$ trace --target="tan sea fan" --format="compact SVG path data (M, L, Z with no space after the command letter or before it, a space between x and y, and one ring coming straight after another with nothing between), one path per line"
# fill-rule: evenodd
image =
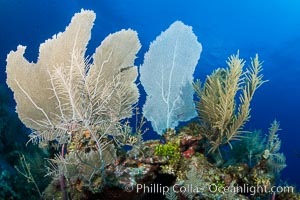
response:
M96 50L95 54L91 57L85 57L86 47L90 38L92 26L95 19L95 14L93 11L84 10L74 15L70 24L64 32L53 36L53 38L40 45L39 54L37 63L30 63L23 57L26 47L22 46L18 46L17 51L11 51L7 57L7 83L14 92L14 97L17 103L17 112L20 118L25 125L34 131L30 136L33 141L44 141L55 140L65 143L67 137L72 131L83 128L89 131L95 136L95 133L102 129L101 133L104 134L113 129L114 125L111 123L118 123L122 119L132 116L132 106L137 102L139 95L137 87L134 82L137 76L137 69L134 65L134 61L137 53L141 46L136 32L132 30L122 30L107 37ZM103 136L99 138L92 138L99 141Z

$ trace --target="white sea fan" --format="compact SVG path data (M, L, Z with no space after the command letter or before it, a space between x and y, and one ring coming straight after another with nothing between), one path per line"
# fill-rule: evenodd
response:
M149 50L145 55L144 62L140 69L141 82L147 94L146 102L143 108L143 114L151 122L154 129L160 135L168 128L175 128L178 124L179 121L187 121L196 116L195 105L194 106L193 95L194 93L192 84L193 80L193 74L202 50L202 46L197 40L197 38L193 32L191 27L186 25L179 21L176 21L151 44Z

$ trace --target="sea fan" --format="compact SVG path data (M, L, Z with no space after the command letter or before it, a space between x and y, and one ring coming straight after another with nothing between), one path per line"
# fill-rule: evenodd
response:
M81 13L75 14L70 24L63 33L57 34L40 46L40 51L39 58L37 63L29 63L23 56L26 47L19 46L17 50L9 53L7 59L7 82L9 86L14 92L14 96L17 103L17 111L21 120L27 127L32 129L31 140L40 141L58 140L62 143L66 142L65 138L67 134L82 127L86 128L90 131L94 131L96 126L107 124L107 127L103 130L111 130L111 124L108 122L118 123L121 119L132 116L132 105L136 103L139 96L137 88L134 82L137 76L137 68L133 66L135 55L140 48L140 44L135 31L129 30L124 30L108 36L97 49L93 57L93 63L89 58L85 58L85 54L86 46L88 42L95 15L92 11L86 11L82 10Z
M61 145L72 142L72 137L88 132L97 147L100 161L104 163L104 151L109 143L108 134L114 139L123 133L120 129L120 120L132 116L132 107L137 102L139 95L135 82L137 75L137 69L134 65L136 54L141 46L136 32L132 30L122 30L107 37L96 50L95 54L91 58L85 57L86 47L90 38L92 25L95 19L95 12L83 10L74 15L70 24L63 33L59 33L40 45L39 56L37 63L30 63L23 57L26 47L18 46L17 51L11 51L7 57L7 83L14 93L14 97L17 103L17 112L22 122L29 128L33 130L30 136L30 141L46 144L50 141L56 141Z
M194 106L193 96L194 92L192 88L193 74L202 50L202 46L197 40L197 38L192 31L191 27L184 25L181 21L176 21L151 44L149 50L145 55L144 62L140 69L141 78L141 82L147 94L146 102L143 108L143 114L151 123L154 129L158 134L162 135L167 128L175 128L180 121L187 121L196 116L195 105Z

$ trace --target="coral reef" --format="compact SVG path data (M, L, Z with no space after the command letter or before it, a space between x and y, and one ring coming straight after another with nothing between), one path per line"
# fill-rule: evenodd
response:
M135 81L138 74L134 62L140 43L136 32L132 30L123 30L107 36L90 59L85 57L86 48L95 17L94 12L82 10L74 16L70 24L64 32L54 36L41 45L38 63L29 63L23 56L26 47L21 46L7 55L7 83L14 93L19 117L24 124L33 131L30 135L30 141L37 143L48 153L48 161L45 174L52 179L41 195L42 199L183 199L268 199L278 197L299 198L298 194L280 193L270 192L279 177L279 173L285 166L285 157L279 153L281 142L277 133L280 129L277 120L272 123L267 139L258 145L261 136L259 131L251 133L242 129L250 117L250 103L256 90L263 84L262 65L257 56L251 61L251 66L243 71L245 62L238 53L229 57L228 68L219 68L210 75L202 87L199 81L193 85L199 99L196 103L199 118L176 130L179 121L187 121L196 114L193 98L192 74L199 58L202 49L191 29L180 22L176 22L165 32L154 41L145 57L145 62L141 68L141 81L148 95L142 117L138 117L140 113L136 110L135 128L126 118L132 117L132 111L139 98L139 93ZM30 160L21 155L20 164L15 169L35 186L36 190L41 190L36 175L38 170L31 167ZM3 198L9 196L20 198L12 187L10 175L4 170L0 178L4 194L0 193ZM151 122L155 131L162 135L160 140L142 140L146 130L144 116ZM189 68L184 76L181 72ZM228 160L228 155L235 158Z
M167 138L165 145L156 140L146 141L141 149L145 153L137 158L128 154L123 157L117 157L115 162L106 167L105 174L105 185L97 186L102 189L97 191L92 190L91 186L99 183L100 176L95 175L95 179L90 180L92 184L87 188L78 181L70 192L74 198L76 196L82 199L106 197L110 195L121 193L130 199L148 199L148 193L138 192L138 185L142 185L152 188L154 184L167 187L160 182L156 182L163 174L167 174L175 178L171 179L168 186L176 191L175 195L167 193L165 195L169 198L186 199L263 199L268 199L273 195L265 191L270 190L275 184L276 175L273 170L267 167L267 160L261 156L258 164L253 167L249 166L241 160L231 165L224 167L218 167L208 161L207 157L201 152L203 147L201 141L204 138L196 138L180 132L177 134L171 129L164 134ZM242 187L251 186L260 188L266 189L257 193L253 190L243 191L236 191L237 186ZM52 186L59 183L55 182L48 186L57 189L49 193L45 190L45 197L50 198L53 193L60 193L59 187ZM194 153L186 157L186 151L193 147ZM227 188L227 192L215 190L217 188ZM123 198L114 196L113 199L121 199ZM129 192L126 189L131 188ZM275 195L284 195L279 193ZM298 195L295 192L294 196Z

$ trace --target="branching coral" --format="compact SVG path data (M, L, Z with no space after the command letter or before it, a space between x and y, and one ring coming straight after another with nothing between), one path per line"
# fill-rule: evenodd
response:
M49 161L48 174L46 175L51 175L55 179L59 179L62 173L69 182L70 186L76 188L77 190L81 190L84 188L88 189L94 192L101 190L104 185L104 180L105 180L102 176L102 169L101 164L102 162L97 155L97 151L91 151L87 153L81 152L72 152L68 153L65 157L57 156L56 158ZM116 156L115 151L112 146L109 146L109 151L105 150L103 153L103 158L105 163L111 163Z
M269 129L269 133L268 135L266 147L264 152L262 156L263 156L263 158L267 159L267 166L273 170L274 172L278 174L280 171L286 167L285 161L286 159L283 153L279 153L279 152L281 145L281 141L278 136L278 134L277 132L281 130L280 128L280 124L278 121L274 120Z
M15 169L22 175L26 178L28 183L32 183L34 186L40 197L42 197L41 191L40 190L32 174L32 173L31 169L30 164L26 159L24 155L22 155L24 154L20 155L20 160L21 168L20 168L17 166L15 166Z
M258 130L254 130L253 132L250 132L244 135L242 136L244 136L241 140L234 143L233 142L232 148L233 146L232 150L228 152L226 156L227 162L226 160L225 166L232 165L236 163L245 163L250 167L252 167L256 165L261 159L261 155L264 150L264 141L265 141L262 136L262 132Z
M200 100L197 103L197 108L202 124L202 134L210 141L211 147L210 151L213 152L218 149L220 145L228 143L230 145L230 140L238 139L241 133L243 133L242 128L249 119L250 117L250 103L256 90L265 82L261 73L262 69L262 64L259 60L257 55L251 62L251 66L243 73L243 69L245 62L244 60L239 58L239 52L235 55L230 56L227 62L229 67L225 69L224 68L220 68L214 71L212 75L208 76L203 88L198 80L194 85L195 90ZM239 95L239 104L238 107L235 97Z

